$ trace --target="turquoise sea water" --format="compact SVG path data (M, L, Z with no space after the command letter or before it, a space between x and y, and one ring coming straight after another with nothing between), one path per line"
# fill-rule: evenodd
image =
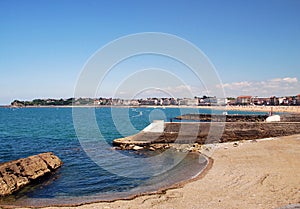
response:
M66 204L86 202L102 199L104 200L125 197L139 193L144 192L154 191L161 187L169 186L179 181L185 180L197 174L205 165L205 159L201 159L199 164L199 156L189 155L180 163L171 169L156 176L132 178L132 176L122 176L110 171L120 166L117 161L112 161L109 156L115 152L128 157L139 158L145 158L149 157L149 153L138 153L130 151L118 151L110 149L96 150L101 155L100 164L104 164L110 167L108 170L93 161L86 152L95 152L95 150L84 150L81 143L77 137L73 122L72 108L0 108L0 163L50 151L57 155L65 164L51 177L40 183L26 187L16 194L0 200L0 204L21 204L35 205ZM179 115L189 113L210 113L210 109L202 109L154 108L91 108L95 113L97 125L103 137L96 140L101 141L111 147L113 139L134 134L138 132L150 124L153 120L162 119L166 121ZM136 167L133 163L134 161L129 160L122 164L122 169L127 169L134 173ZM163 163L168 164L174 162L174 159L178 157L176 153L169 153L168 156L164 156ZM82 126L82 131L87 133L86 137L93 142L93 134L90 133L89 122ZM152 165L161 163L160 162L149 162ZM227 112L230 114L238 112Z

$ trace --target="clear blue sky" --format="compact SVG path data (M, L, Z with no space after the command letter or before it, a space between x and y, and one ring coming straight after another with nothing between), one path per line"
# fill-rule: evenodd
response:
M14 99L49 98L47 97L62 98L72 97L74 86L84 64L93 53L108 42L125 35L143 32L161 32L173 34L192 42L206 54L214 64L223 82L226 93L230 96L237 96L241 94L256 94L260 96L269 96L273 94L300 94L300 0L209 0L205 1L197 0L153 0L149 1L143 0L108 0L46 0L40 1L0 0L0 104L8 104ZM279 85L285 87L281 93L278 88ZM259 85L264 89L256 89L252 87Z

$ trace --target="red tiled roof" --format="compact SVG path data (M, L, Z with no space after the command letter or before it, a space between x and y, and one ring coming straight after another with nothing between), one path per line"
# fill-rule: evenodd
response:
M238 98L252 98L252 96L238 96Z

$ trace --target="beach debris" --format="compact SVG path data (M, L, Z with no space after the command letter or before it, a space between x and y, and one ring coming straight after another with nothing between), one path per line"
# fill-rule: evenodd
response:
M195 150L195 148L191 146L191 147L186 148L186 151L190 151L191 152Z
M55 170L59 168L64 163L60 159L51 152L46 152L48 153L44 153L24 158L4 163L0 165L0 196L3 196L11 194L16 191L38 179L39 179L45 175L51 173Z
M135 145L135 147L134 145L132 149L136 151L144 149L143 147Z
M194 142L193 147L197 149L201 149L201 145L199 143L195 143Z
M235 147L239 146L239 143L238 142L234 142L233 145L233 147Z
M155 151L155 148L151 146L149 148L150 151Z
M194 150L192 151L197 152L201 153L202 147L202 145L198 143L196 143L193 145L194 149Z
M121 147L111 147L110 150L121 150Z
M149 149L151 148L152 149L156 150L161 149L167 149L171 147L167 144L151 144L150 148Z

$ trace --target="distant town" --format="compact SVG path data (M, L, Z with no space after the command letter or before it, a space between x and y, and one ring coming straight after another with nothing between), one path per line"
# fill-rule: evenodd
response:
M156 98L138 99L134 99L126 100L128 99L108 98L79 98L57 99L35 99L31 101L26 101L14 100L11 104L12 107L49 106L212 106L241 105L272 106L276 105L289 106L293 106L300 105L300 94L293 96L276 97L276 96L267 97L247 96L239 96L236 98L231 97L225 98L220 98L207 96L190 98Z

